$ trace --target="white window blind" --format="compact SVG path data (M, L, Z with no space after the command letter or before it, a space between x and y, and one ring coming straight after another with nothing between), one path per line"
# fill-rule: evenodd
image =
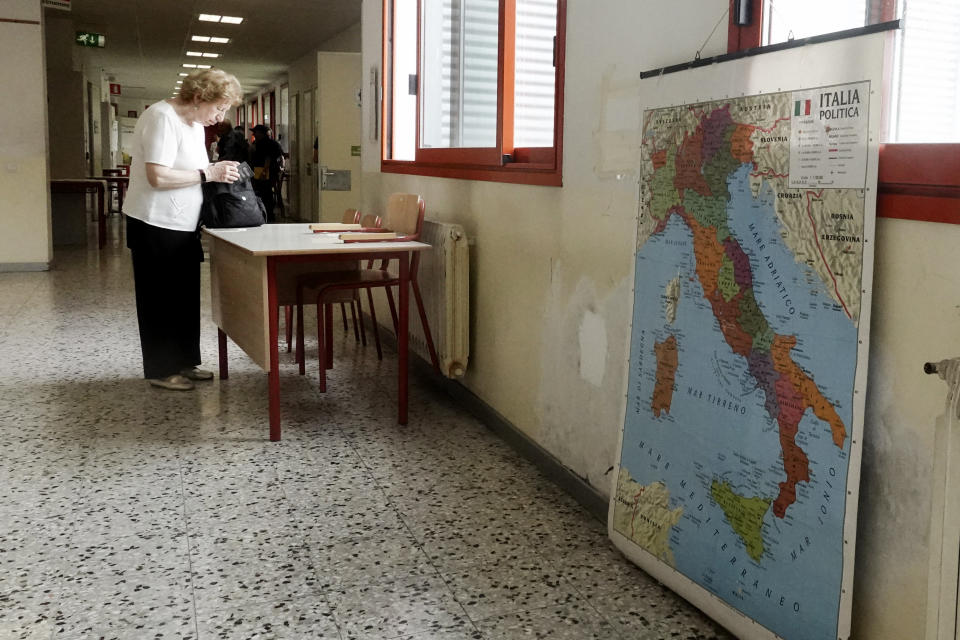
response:
M885 132L886 141L905 143L937 143L960 142L960 0L901 0L903 27L897 42L891 94L883 96L890 109L889 131ZM764 44L773 44L793 38L801 38L858 27L878 20L884 0L764 0Z
M822 34L864 26L867 13L867 0L765 0L764 11L764 45L785 42L791 39L800 39Z
M960 142L960 3L956 0L909 0L904 9L904 28L898 53L899 75L896 87L891 122L891 142L931 143Z
M426 148L487 148L496 147L499 0L426 0L423 4L423 28L421 108L422 146Z
M393 117L389 125L390 138L389 157L396 160L415 160L416 126L416 87L411 85L411 78L416 79L417 73L417 0L397 0L394 4L394 28L391 34L392 56L392 77L390 98Z
M518 147L551 147L554 143L554 115L555 93L554 40L556 35L557 9L557 0L516 0L516 29L514 129L514 145Z

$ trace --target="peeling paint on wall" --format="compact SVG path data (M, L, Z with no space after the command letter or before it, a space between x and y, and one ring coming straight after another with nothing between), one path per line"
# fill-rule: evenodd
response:
M538 396L541 428L536 438L540 444L603 495L610 495L610 477L604 475L615 459L624 403L622 388L627 369L624 352L628 348L629 278L625 278L602 290L592 279L581 277L573 291L563 285L565 272L561 260L554 263L549 301L544 315L542 361L542 381Z
M606 330L603 318L589 310L584 313L580 326L579 335L580 361L580 377L596 387L602 387L606 362L607 342Z
M933 428L911 427L904 407L895 402L897 383L887 354L874 343L870 358L870 385L865 417L854 582L853 638L920 638L925 625L929 546L928 542L932 488L932 457L930 447ZM904 436L915 429L919 429L912 438ZM886 603L883 607L876 607L878 602Z
M635 174L640 165L641 113L639 105L639 77L635 70L629 73L614 66L605 71L602 79L598 128L595 135L596 153L597 158L595 169L596 174L601 177L613 177L619 180L624 176Z

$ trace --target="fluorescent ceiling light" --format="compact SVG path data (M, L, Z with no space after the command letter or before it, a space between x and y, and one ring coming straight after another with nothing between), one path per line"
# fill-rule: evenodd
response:
M208 58L217 58L221 55L218 53L208 53L206 52L202 54L203 57Z
M212 68L211 65L197 65L197 68L200 69L208 69Z
M182 72L178 74L181 77L187 77L189 74Z
M176 81L176 84L179 85L183 83L183 80L180 80Z
M185 63L181 65L183 66L181 67L188 68L197 68L197 65L195 64Z
M230 42L230 38L223 37L203 36L197 35L193 35L191 38L192 41L197 42L211 43L218 44L227 44Z
M189 56L196 57L200 57L203 55L202 52L196 51L186 51L186 55Z
M230 24L241 24L245 18L233 16L224 16L213 14L199 14L198 19L202 21L211 22L216 22Z

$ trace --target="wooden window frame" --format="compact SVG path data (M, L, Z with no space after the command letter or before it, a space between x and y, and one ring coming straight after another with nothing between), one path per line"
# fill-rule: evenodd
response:
M381 107L381 120L384 124L381 139L381 172L548 186L562 186L563 104L566 16L566 0L557 0L557 28L555 52L554 147L513 148L514 71L512 50L515 40L515 0L500 0L498 72L497 127L498 146L493 148L426 149L419 147L420 135L421 82L417 82L416 119L415 128L416 160L396 160L387 158L390 138L393 134L392 96L392 37L394 0L383 0L383 99ZM419 71L421 46L420 21L422 0L417 0L417 66ZM510 162L503 163L505 149L510 151Z
M880 145L878 168L878 185L877 216L918 221L960 224L960 143L888 143ZM762 46L763 0L752 0L750 25L741 26L734 23L739 0L730 0L730 18L728 32L728 54ZM885 0L874 10L879 14L872 17L878 22L896 19L896 0ZM888 95L891 88L885 78L883 90Z

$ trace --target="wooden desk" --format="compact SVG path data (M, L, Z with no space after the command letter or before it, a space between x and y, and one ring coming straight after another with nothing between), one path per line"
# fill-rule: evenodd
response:
M92 178L88 179L50 179L50 193L86 193L92 190L97 193L98 218L98 247L102 249L106 243L106 228L107 212L105 207L106 179Z
M111 190L116 189L118 197L118 206L120 211L122 211L125 194L129 184L129 176L115 175L112 171L120 171L118 168L117 170L104 170L105 174L103 176L90 178L90 179L101 180L107 182L108 186ZM112 202L108 200L107 205L108 211L112 209ZM111 173L106 173L107 171L111 171Z
M308 224L268 224L260 227L239 230L227 229L204 229L209 238L212 305L213 318L218 327L220 379L228 379L227 347L226 340L228 336L269 375L269 440L276 441L281 439L278 334L280 305L294 303L296 274L305 270L318 270L318 264L371 259L397 259L399 264L398 359L398 423L407 423L409 295L410 261L414 252L428 249L430 245L418 242L379 242L335 244L310 231Z

